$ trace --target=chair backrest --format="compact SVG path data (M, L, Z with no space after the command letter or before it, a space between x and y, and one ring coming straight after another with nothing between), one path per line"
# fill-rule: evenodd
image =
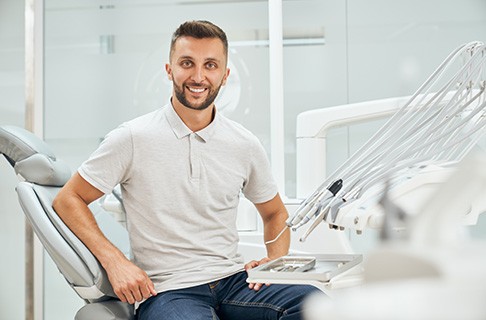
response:
M17 174L25 181L21 181L16 188L21 206L35 233L54 262L71 287L76 291L81 298L88 302L102 301L116 297L105 272L97 260L87 248L68 228L52 208L52 202L57 193L70 177L71 173L67 165L56 157L47 144L29 131L15 126L0 126L0 151L12 166Z

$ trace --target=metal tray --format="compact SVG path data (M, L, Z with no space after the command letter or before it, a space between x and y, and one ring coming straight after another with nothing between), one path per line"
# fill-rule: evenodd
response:
M327 282L336 276L346 271L362 262L363 258L361 254L320 254L313 256L309 256L291 255L282 257L252 269L248 270L249 280L254 279L260 280L264 279L270 282L273 280L313 280L323 282Z
M284 256L263 265L262 266L260 271L277 272L305 272L315 267L316 261L316 257L298 256Z

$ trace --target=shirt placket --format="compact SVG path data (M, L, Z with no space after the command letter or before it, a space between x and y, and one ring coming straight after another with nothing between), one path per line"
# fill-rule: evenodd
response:
M200 140L199 142L197 136L195 133L191 133L189 137L190 145L190 159L191 175L191 179L195 180L199 180L200 176Z

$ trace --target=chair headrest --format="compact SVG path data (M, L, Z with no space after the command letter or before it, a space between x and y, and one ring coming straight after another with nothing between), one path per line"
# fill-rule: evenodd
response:
M27 181L42 185L55 186L63 186L71 176L71 171L65 162L56 158L49 146L39 138L30 132L22 128L14 126L0 126L0 151L14 168L16 173L23 177Z

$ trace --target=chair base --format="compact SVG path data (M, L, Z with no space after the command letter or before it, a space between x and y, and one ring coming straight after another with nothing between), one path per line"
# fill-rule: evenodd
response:
M122 302L117 300L109 300L105 301L87 304L78 311L75 316L75 320L94 320L92 319L101 320L135 320L133 306L127 303Z

